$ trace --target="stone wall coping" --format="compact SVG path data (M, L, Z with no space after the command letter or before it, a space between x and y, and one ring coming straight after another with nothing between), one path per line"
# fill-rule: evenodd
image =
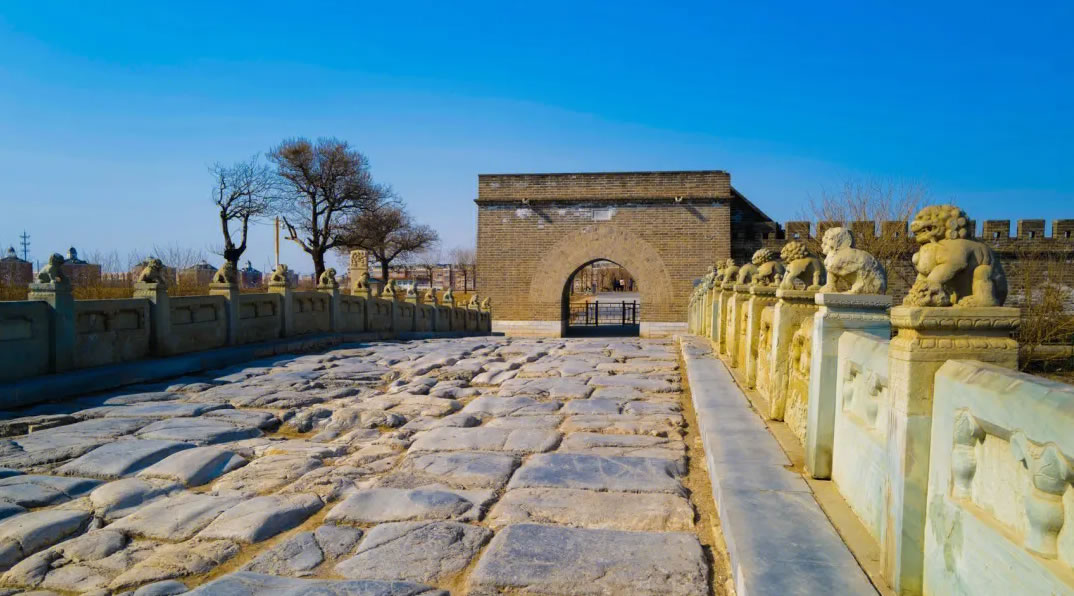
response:
M744 294L749 294L750 292L751 286L746 284L734 284L733 287L734 292Z
M891 309L892 326L902 329L948 331L963 331L968 332L990 330L1013 330L1018 327L1020 320L1020 309L1013 307L921 307L899 306Z
M770 286L751 285L750 287L749 294L757 296L776 296L778 288Z
M802 301L811 303L815 303L815 297L818 292L811 290L802 290L783 288L778 288L775 294L777 298L788 301Z
M851 308L867 308L872 309L891 308L893 301L892 296L873 294L855 294L833 293L815 293L815 303L821 306Z

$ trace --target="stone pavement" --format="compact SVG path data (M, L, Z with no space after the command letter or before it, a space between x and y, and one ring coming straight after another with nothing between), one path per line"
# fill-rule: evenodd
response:
M486 337L345 346L317 355L275 357L171 382L40 406L0 417L0 594L28 590L106 594L364 594L708 594L722 590L698 504L711 494L693 485L677 346L670 340L524 340Z

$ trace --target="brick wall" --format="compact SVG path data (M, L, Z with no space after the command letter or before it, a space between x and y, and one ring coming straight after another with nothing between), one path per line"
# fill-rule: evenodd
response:
M748 206L738 207L728 173L717 171L701 172L652 172L613 174L591 174L483 175L479 177L478 218L478 293L492 298L494 318L503 321L560 321L564 286L573 273L594 259L608 259L626 268L638 282L641 299L642 322L685 322L685 308L695 279L700 278L715 261L731 256L731 209L749 210Z

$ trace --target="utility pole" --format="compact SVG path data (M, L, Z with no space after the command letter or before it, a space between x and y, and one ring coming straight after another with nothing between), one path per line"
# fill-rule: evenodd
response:
M23 260L28 262L28 258L30 242L29 243L30 236L24 230L21 236L20 236L23 255Z

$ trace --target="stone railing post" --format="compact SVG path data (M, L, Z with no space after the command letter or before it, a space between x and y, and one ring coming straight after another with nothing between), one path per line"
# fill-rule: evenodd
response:
M329 305L330 323L330 327L331 331L337 333L342 331L342 306L340 297L341 293L338 284L334 284L324 285L318 284L317 291L328 295L330 299Z
M745 379L747 387L754 388L757 380L757 359L765 356L758 352L759 338L762 311L766 308L776 303L776 287L757 285L752 285L750 289L750 297L746 305L746 313L742 364L745 372Z
M885 340L891 337L891 323L887 312L892 303L891 296L868 294L817 293L814 300L818 308L814 314L805 447L805 465L812 477L820 479L831 478L832 452L834 440L838 354L839 339L845 331L854 331L872 335Z
M729 282L725 282L720 289L717 306L719 319L719 323L716 327L716 350L717 354L727 355L730 332L733 326L731 322L732 303L734 294L733 283Z
M769 373L769 382L767 400L770 411L762 412L768 419L783 420L788 394L788 362L793 337L804 319L811 318L815 313L815 291L781 288L776 291L777 302L774 307L772 318L771 343L770 350L765 354L759 354L758 357L767 359L767 369Z
M288 278L286 265L280 265L268 284L268 292L280 295L281 301L281 337L288 337L294 334L294 314L293 291Z
M28 300L39 300L47 302L50 308L50 333L49 370L56 373L71 370L74 366L74 356L76 336L73 293L70 282L65 279L46 283L29 283Z
M170 304L166 284L162 282L145 282L139 281L134 284L133 298L146 298L150 304L149 308L150 350L154 355L161 356L169 355L172 351L171 340Z
M749 291L750 285L736 283L733 287L733 294L730 300L730 308L728 318L727 355L729 359L729 363L732 368L738 368L742 357L747 304L750 297Z
M889 498L885 518L888 535L882 548L884 573L898 594L918 594L922 592L922 580L934 384L936 372L948 360L959 359L975 360L1015 369L1018 363L1018 343L1012 336L1019 323L1020 309L1005 307L961 307L899 306L891 309L891 323L898 333L891 341L889 353L891 416L887 450L890 464L887 482Z
M209 285L209 295L214 296L223 296L227 302L225 306L227 313L227 341L228 345L237 345L239 340L240 311L239 306L240 303L239 298L240 294L237 280L232 280L228 282L211 282Z

